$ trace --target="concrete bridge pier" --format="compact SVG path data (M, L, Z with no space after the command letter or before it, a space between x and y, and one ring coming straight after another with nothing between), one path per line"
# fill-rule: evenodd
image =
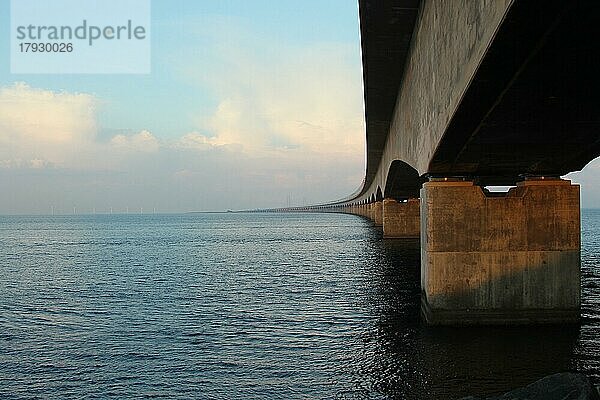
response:
M370 218L370 209L369 204L364 204L360 206L361 210L361 214L360 215L364 216L362 217Z
M362 214L361 214L363 217L371 219L371 215L370 204L365 204L361 206L362 210Z
M525 180L501 196L489 192L469 181L434 179L424 184L421 191L421 259L422 312L427 323L448 325L577 322L580 314L580 218L579 187L566 180L537 178Z
M420 235L420 202L419 198L409 199L403 203L390 198L383 199L383 236L386 238L418 238Z
M377 201L372 203L371 204L371 219L373 220L373 224L376 226L381 227L383 226L383 201Z

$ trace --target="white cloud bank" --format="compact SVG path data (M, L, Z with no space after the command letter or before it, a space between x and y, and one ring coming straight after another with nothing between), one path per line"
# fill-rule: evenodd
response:
M90 94L58 92L33 87L21 82L0 88L0 183L6 196L0 197L0 213L47 212L50 207L67 213L75 204L79 210L133 208L140 206L150 210L156 207L161 211L188 211L192 210L281 206L291 197L295 203L325 200L354 188L361 175L360 157L335 156L341 148L320 147L315 135L312 142L302 143L304 132L319 131L325 143L326 134L306 122L257 117L249 123L245 122L250 112L227 100L222 102L213 116L206 118L207 124L199 127L206 135L196 132L186 133L177 138L159 139L146 129L130 134L118 134L102 141L98 136L97 109L101 101ZM257 135L252 135L261 123L267 128Z
M364 131L362 93L360 70L357 66L359 55L348 45L333 44L283 49L252 37L240 37L219 46L213 50L218 54L219 64L209 63L202 59L192 60L180 60L178 67L180 74L201 90L209 90L220 99L213 115L197 117L198 128L211 134L210 143L221 145L239 144L246 150L253 153L295 149L322 154L338 154L357 158L360 163L364 153ZM219 28L210 27L210 33L218 43Z
M95 98L87 94L77 94L58 92L32 88L25 83L19 82L11 86L0 88L0 166L20 166L30 165L37 168L47 165L64 163L81 145L86 146L96 135Z

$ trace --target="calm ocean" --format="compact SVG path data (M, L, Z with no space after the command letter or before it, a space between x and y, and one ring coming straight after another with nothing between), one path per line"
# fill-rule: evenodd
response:
M585 372L600 384L600 210L582 211L583 320L580 326L551 326L508 328L430 328L420 323L419 248L413 241L382 240L381 233L362 217L339 214L232 214L41 216L0 216L0 399L116 399L151 398L178 399L262 399L347 398L450 399L462 396L501 392L555 372L571 370Z

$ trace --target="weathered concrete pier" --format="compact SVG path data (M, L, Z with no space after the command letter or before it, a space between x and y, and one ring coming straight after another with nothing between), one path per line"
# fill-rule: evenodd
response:
M483 323L576 322L579 316L580 292L580 232L579 187L564 180L553 179L549 180L528 180L521 182L503 197L488 197L482 188L469 181L455 181L435 180L425 183L421 192L422 209L421 214L421 266L422 310L426 321L432 324Z
M592 0L549 0L542 2L523 0L359 0L366 125L367 163L364 182L354 194L338 201L309 207L288 208L294 211L339 211L365 216L383 230L384 238L420 238L422 302L424 320L431 324L495 324L563 322L578 321L580 310L580 215L579 187L560 177L581 169L600 154L600 49L596 38L600 37L600 2ZM513 187L506 193L489 192L485 187L497 185Z

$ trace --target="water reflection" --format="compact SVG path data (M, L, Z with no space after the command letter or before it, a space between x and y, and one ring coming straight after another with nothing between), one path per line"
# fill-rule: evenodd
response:
M581 327L489 328L431 328L420 323L420 253L418 241L384 240L368 221L351 215L328 214L228 214L164 216L130 216L0 217L0 376L6 377L0 386L0 398L153 398L184 399L194 398L285 399L291 398L446 399L500 392L554 372L574 369L587 373L598 382L600 369L600 329L598 251L600 240L600 214L584 214L582 243L583 319Z
M573 369L573 356L579 333L579 326L489 327L477 327L459 328L426 326L420 319L420 271L419 264L420 250L417 242L402 240L383 240L380 247L383 262L373 265L368 273L372 274L371 285L367 298L369 305L378 316L376 325L372 331L373 350L364 365L370 375L371 389L392 398L420 399L427 398L456 398L468 395L482 395L503 392L515 387L524 385L543 376Z

